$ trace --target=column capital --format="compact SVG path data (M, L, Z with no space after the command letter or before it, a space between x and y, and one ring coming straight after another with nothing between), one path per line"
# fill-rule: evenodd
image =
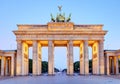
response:
M71 40L69 40L68 44L70 45L68 46L73 46L73 41Z
M84 41L88 41L88 39L84 39L86 40L82 40Z
M67 40L67 43L72 42L74 41L72 40Z
M88 40L84 40L84 44L87 45L88 45Z
M17 43L22 43L22 40L16 40Z
M48 40L48 42L53 42L53 40Z
M54 46L53 40L48 40L48 47L53 46Z
M69 42L74 40L68 40Z
M34 42L39 42L36 40L31 40Z
M99 40L99 43L104 43L104 40Z

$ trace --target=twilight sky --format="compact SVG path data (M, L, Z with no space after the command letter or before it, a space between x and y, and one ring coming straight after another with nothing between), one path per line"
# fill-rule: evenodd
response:
M62 12L65 12L65 15L68 16L70 12L72 15L72 19L71 21L75 23L73 24L104 24L104 30L108 30L108 32L106 36L105 37L105 44L104 48L107 49L120 49L120 26L119 28L120 20L120 0L0 0L0 49L3 50L7 50L16 49L16 40L15 36L12 31L15 30L17 30L17 24L45 24L49 22L50 20L50 16L51 12L55 17L58 12L58 8L56 7L59 5L63 5ZM60 69L66 68L66 48L61 47L57 47L56 49L55 47L55 66ZM43 60L47 60L48 56L47 48L42 48L42 58ZM79 59L79 48L74 48L74 61L80 60ZM31 52L30 53L30 58L32 57ZM30 52L32 50L30 47Z

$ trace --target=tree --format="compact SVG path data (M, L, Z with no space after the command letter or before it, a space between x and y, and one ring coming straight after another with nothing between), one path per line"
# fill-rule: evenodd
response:
M55 68L54 69L55 72L59 72L59 69Z
M75 72L79 73L80 69L80 61L76 61L75 63L74 61L74 72ZM92 73L92 60L89 60L89 72Z
M89 72L92 73L92 60L89 60Z
M46 61L42 61L42 73L47 73L48 71L48 62ZM29 73L32 73L32 59L29 59ZM54 69L55 72L59 72L59 69L55 68Z
M42 73L44 73L48 72L48 62L44 61L42 63ZM32 59L29 59L29 73L32 73Z
M78 61L77 60L74 64L74 72L79 72L80 68L79 69L80 65L80 62Z
M67 69L63 69L62 72L67 72Z
M44 73L48 72L48 62L46 61L42 61L42 73Z
M32 73L32 59L29 59L29 73Z

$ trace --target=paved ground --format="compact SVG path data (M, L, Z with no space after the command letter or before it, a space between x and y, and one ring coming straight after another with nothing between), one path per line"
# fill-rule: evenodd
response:
M71 76L61 75L58 75L54 76L32 76L18 77L4 79L0 80L0 84L120 84L120 79L113 78L106 76L108 77L104 76Z

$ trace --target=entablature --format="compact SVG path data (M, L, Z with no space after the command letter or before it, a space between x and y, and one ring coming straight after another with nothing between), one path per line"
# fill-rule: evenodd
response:
M44 35L18 35L16 36L16 40L104 40L104 35L46 35L42 34Z

